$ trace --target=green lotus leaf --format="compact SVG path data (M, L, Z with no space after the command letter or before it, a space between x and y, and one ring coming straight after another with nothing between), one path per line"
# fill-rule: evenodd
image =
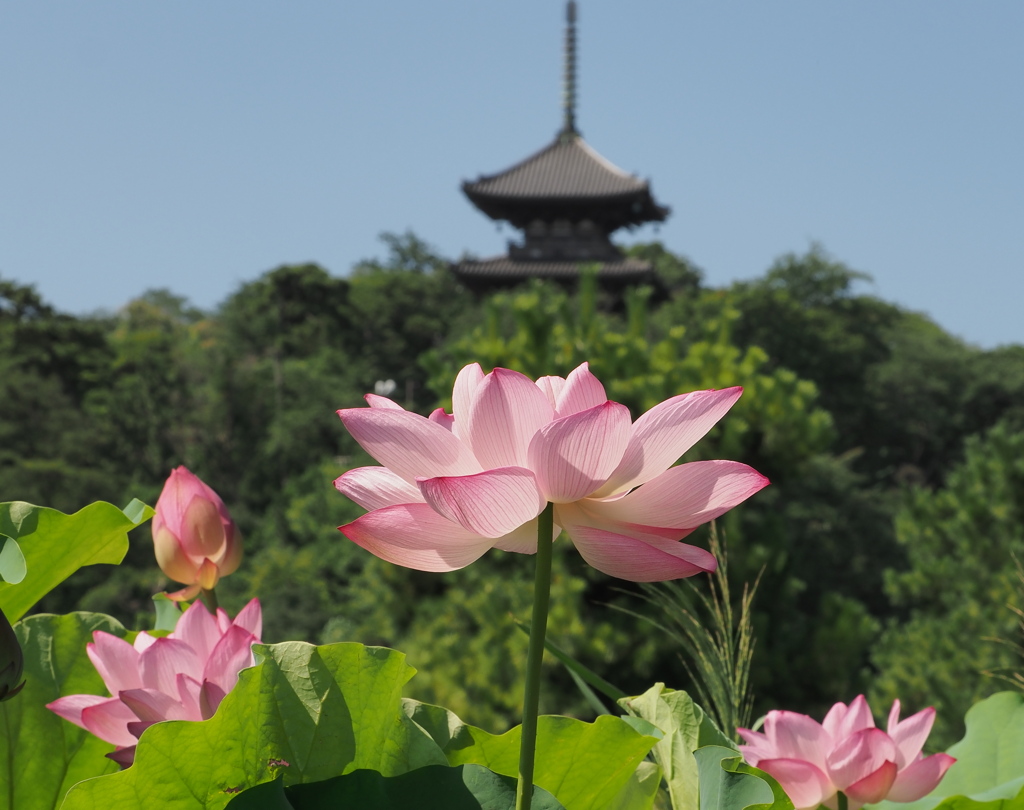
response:
M697 763L700 789L699 810L785 810L793 810L794 806L775 779L764 772L746 764L734 749L711 745L697 749L693 755Z
M50 810L59 806L68 790L81 780L118 770L118 765L104 756L115 748L52 713L45 705L59 697L74 694L106 694L104 683L86 654L86 644L91 641L93 631L101 630L124 638L126 631L117 621L107 616L91 613L74 613L64 616L43 614L26 618L14 626L24 654L26 686L15 699L0 703L0 810Z
M401 807L419 810L514 810L516 794L516 779L497 774L481 766L469 764L456 767L429 766L394 777L386 777L375 771L361 770L320 782L284 787L280 780L262 785L242 793L228 804L229 810L333 810L340 807L355 808L362 810L396 810ZM536 810L565 810L547 791L534 787L532 806Z
M949 748L948 753L957 759L932 793L916 802L900 803L883 802L875 806L887 810L931 810L941 804L945 808L947 799L958 797L985 804L1005 800L1018 801L1024 784L1024 694L1006 691L998 693L972 706L965 716L966 729L964 738ZM957 810L968 807L962 802L957 802Z
M121 562L128 550L128 532L152 516L154 510L134 499L124 511L106 502L97 502L85 507L72 515L22 502L0 503L0 535L15 541L23 558L15 567L22 571L17 585L10 581L0 582L0 608L12 623L21 618L37 601L83 566L101 563L116 564ZM7 574L0 570L0 576L7 580Z
M699 747L713 745L733 749L733 756L736 756L735 746L717 727L711 719L691 698L686 692L667 689L663 683L657 683L641 696L619 699L619 705L632 716L645 720L660 729L664 736L653 747L654 757L662 769L674 810L699 810L698 769L693 754Z
M317 647L297 641L279 644L254 646L261 663L240 673L238 684L224 699L213 718L202 722L173 721L154 724L142 734L131 769L79 784L68 794L64 810L108 810L113 807L158 807L168 810L225 807L239 792L281 778L283 786L320 781L365 768L390 777L428 765L448 764L439 746L407 717L401 707L401 690L415 671L400 652L348 642Z
M653 737L641 735L620 718L604 715L591 724L565 717L543 716L538 719L538 731L534 783L550 791L567 810L611 810L620 795L637 776L637 768L657 740ZM454 714L443 708L406 699L404 708L415 723L433 738L452 765L479 764L507 777L517 775L521 727L516 727L501 735L494 735L464 723Z

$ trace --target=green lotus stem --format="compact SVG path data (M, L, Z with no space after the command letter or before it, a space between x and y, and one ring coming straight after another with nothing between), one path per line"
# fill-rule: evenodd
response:
M201 596L202 600L211 614L215 615L219 606L218 600L216 595L215 588L209 589L201 589Z
M842 791L837 791L837 810L848 810L848 800L846 794Z
M525 685L519 768L516 801L516 810L531 810L541 672L550 596L553 522L553 505L549 502L538 518L538 547L536 559L535 587Z

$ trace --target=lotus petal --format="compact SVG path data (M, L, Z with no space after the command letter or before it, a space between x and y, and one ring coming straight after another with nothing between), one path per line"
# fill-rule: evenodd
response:
M93 643L87 644L86 649L88 656L100 675L111 694L117 694L120 690L142 687L142 681L139 672L139 652L130 644L122 639L102 631L95 631L93 635Z
M593 567L611 576L635 582L663 581L691 576L698 573L714 570L715 564L714 557L704 550L679 542L654 538L643 540L593 527L563 524L571 539L585 561Z
M743 392L740 387L721 390L698 391L677 396L656 405L640 417L634 425L628 446L618 467L594 497L605 497L619 493L646 482L665 471L713 427L732 406Z
M569 503L587 496L603 483L618 464L628 442L631 423L628 408L618 403L606 401L601 404L553 421L540 428L530 444L528 456L529 467L537 474L537 480L541 490L549 501L556 503Z
M888 733L895 743L897 750L897 766L902 769L917 759L929 734L934 723L935 715L935 708L924 709L899 723L899 715L900 705L898 699L894 704L890 714L888 726Z
M375 510L346 525L339 528L349 539L384 560L418 570L438 572L452 571L464 567L482 556L493 544L493 540L469 531L441 516L425 503L396 505Z
M417 482L424 499L437 513L479 536L494 538L503 537L537 516L544 508L546 500L538 488L534 473L520 466L494 469L468 476L422 479Z
M588 363L584 362L569 374L557 395L555 402L555 417L559 418L583 411L605 403L608 399L603 384L590 372Z
M481 468L467 447L451 432L434 422L411 412L386 409L358 408L338 411L338 415L357 442L375 459L411 484L419 477L432 477L448 475L464 475L479 472Z
M941 753L919 759L903 768L897 776L887 796L890 801L899 802L912 802L922 798L933 791L949 768L956 760L947 754Z
M333 482L337 490L365 509L371 510L404 503L420 503L424 500L417 486L384 467L360 467L348 471Z
M632 492L618 499L603 501L589 498L585 506L590 513L601 520L677 529L692 529L720 516L767 485L769 480L745 464L722 460L694 462L673 467Z
M860 730L840 741L827 756L827 766L830 777L839 789L844 790L872 775L888 762L893 766L892 777L886 786L887 791L896 775L895 763L896 751L894 743L886 733L875 727ZM868 782L864 790L869 792L875 789L877 782ZM876 801L881 799L873 800L863 799L863 801Z
M476 457L485 469L516 466L527 467L528 451L531 440L540 428L552 420L553 410L544 393L525 374L496 367L476 388L471 406L467 431L468 440ZM434 477L453 473L420 474L424 477Z
M800 759L776 758L774 759L762 759L756 767L768 773L778 781L797 809L814 808L835 794L835 788L824 773L811 763Z

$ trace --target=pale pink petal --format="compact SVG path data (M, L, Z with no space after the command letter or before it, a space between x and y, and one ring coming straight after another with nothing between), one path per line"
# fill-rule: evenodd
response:
M935 708L927 708L900 722L893 723L893 713L890 714L889 735L893 740L897 749L897 766L902 769L917 759L930 732L935 718ZM894 705L894 711L898 720L898 700Z
M355 440L375 459L408 482L413 483L417 477L433 477L447 475L464 475L479 472L481 468L465 445L451 432L434 422L412 412L387 409L357 408L337 411L339 416Z
M835 793L835 788L824 773L811 763L800 759L776 758L774 759L763 759L755 766L766 772L775 778L791 800L796 809L815 808Z
M137 635L133 643L133 648L140 654L150 647L157 639L156 637L151 635L145 631L140 631Z
M588 363L584 362L569 374L555 402L555 417L562 417L583 411L604 403L608 400L604 387L596 377L590 372Z
M891 738L882 730L875 728L865 728L839 741L827 757L827 767L830 778L841 791L872 775L888 762L893 764L893 780L895 776L896 748ZM869 782L869 788L873 790L876 782ZM887 791L892 780L886 786Z
M225 690L215 683L211 682L204 682L200 691L200 709L204 720L211 718L215 713L226 694Z
M453 388L453 419L452 432L458 437L464 440L467 436L467 429L472 402L477 387L484 380L484 373L478 363L472 363L462 368L456 378Z
M894 761L884 761L876 770L854 783L849 785L844 791L850 799L852 804L872 804L882 801L889 793L897 774L897 767Z
M537 475L537 480L541 490L549 501L556 503L570 503L588 495L604 482L617 465L628 442L631 423L628 408L618 403L606 401L599 405L550 422L541 428L530 443L528 457L529 466Z
M197 600L180 617L173 632L170 637L183 641L193 650L200 661L205 660L222 635L216 620L203 603Z
M118 697L135 715L140 721L151 723L167 720L183 720L188 719L185 708L177 698L153 689L142 688L126 690L119 693Z
M512 467L527 467L528 449L531 441L539 429L553 419L553 410L544 393L526 375L506 369L497 368L485 377L475 390L470 411L467 429L468 440L476 457L484 468ZM435 477L439 475L466 474L465 472L420 473L424 477Z
M116 698L110 698L106 702L84 707L81 712L82 725L85 729L99 738L118 746L129 746L135 744L138 739L129 731L128 724L137 721L136 716L123 702Z
M443 408L438 408L430 413L428 419L442 426L447 430L452 431L454 423L454 415L446 413Z
M687 577L715 569L715 558L704 550L679 542L654 538L642 540L588 526L563 524L570 538L586 562L593 567L611 576L635 582L662 581Z
M184 551L177 535L173 533L164 523L159 521L159 512L153 519L152 529L154 541L154 551L157 562L161 570L171 579L176 582L187 583L194 582L197 565Z
M334 484L337 490L365 509L371 510L404 503L423 503L423 497L415 484L409 482L385 467L363 467L350 470L335 480Z
M558 398L566 384L566 379L558 376L545 376L537 379L536 384L546 396L553 409L555 408Z
M237 681L239 671L254 664L254 660L251 647L255 640L252 634L241 627L233 626L225 634L211 653L205 664L201 681L214 683L226 693L231 690Z
M113 698L105 696L77 694L59 698L45 706L64 719L80 727L85 728L82 718L82 713L84 709L109 702Z
M830 735L834 741L838 741L849 734L839 735L840 728L843 726L843 722L848 710L847 704L840 702L836 702L830 709L823 720L822 725Z
M533 554L537 552L538 527L538 519L535 518L509 533L494 540L493 547L504 551L525 554ZM561 526L553 525L552 540L556 539L561 532Z
M769 712L764 723L765 734L777 757L789 759L798 759L808 761L822 771L826 771L826 757L832 744L832 739L822 725L806 715L795 712L774 710Z
M244 629L253 635L256 640L254 643L259 643L262 633L262 614L261 605L258 598L253 598L246 605L237 615L233 621L233 625Z
M442 517L425 503L396 505L372 511L352 522L339 528L349 539L384 560L418 570L437 572L450 571L465 567L483 555L493 544L492 540L473 533Z
M748 745L740 745L739 749L747 763L756 767L762 758L776 758L777 754L763 733L743 728L737 728L737 732Z
M691 529L718 517L767 485L769 480L744 463L722 460L713 460L687 463L671 468L632 492L618 499L603 501L592 499L586 500L586 508L601 520L640 524L665 528Z
M177 694L176 677L180 672L195 677L202 672L202 664L195 652L187 643L178 639L167 637L158 639L140 655L140 671L142 676L143 686L169 694Z
M874 728L874 720L867 702L863 695L858 695L847 707L843 704L836 704L823 721L823 725L837 743L863 729Z
M899 802L912 802L924 797L933 791L949 768L956 760L947 754L941 753L922 758L912 763L899 772L887 796L890 801Z
M191 600L199 594L202 589L199 584L194 584L180 590L166 594L167 598L171 600L179 603ZM190 576L191 580L195 578L195 571ZM170 576L166 569L163 570Z
M209 558L204 558L196 573L196 580L203 590L211 590L215 587L219 579L220 574L218 566Z
M196 497L189 503L184 512L178 537L181 547L195 562L221 554L226 540L225 528L216 505L206 497Z
M157 528L158 522L164 522L173 534L178 535L186 509L195 497L220 501L219 497L196 476L182 465L172 470L162 490L155 507L154 530Z
M520 466L494 469L468 476L422 479L417 482L424 499L438 514L458 524L470 532L490 538L498 538L508 534L537 516L547 503L539 490L533 472Z
M139 669L139 652L127 641L102 631L95 631L93 635L94 642L86 645L86 650L89 658L99 673L111 695L115 695L121 690L142 687L142 681Z
M216 612L216 618L220 634L223 635L231 627L233 622L227 612L222 608L218 608Z
M200 682L189 676L180 673L176 679L179 700L184 710L186 720L197 721L205 719L202 714L200 706L200 698L201 686Z
M655 406L639 418L633 426L629 444L618 467L595 496L605 497L625 491L634 486L645 483L669 468L719 421L740 396L742 389L735 387L722 390L698 391L673 397Z
M367 393L364 398L370 408L379 409L405 411L403 407L389 398L377 394Z
M899 699L895 699L889 713L887 725L887 732L892 736L895 729L899 723L899 718L901 710L901 705Z

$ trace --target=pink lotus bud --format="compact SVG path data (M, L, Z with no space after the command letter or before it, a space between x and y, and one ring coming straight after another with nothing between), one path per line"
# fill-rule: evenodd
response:
M179 600L192 598L202 589L211 590L221 577L236 571L242 552L240 535L220 497L207 485L185 467L181 465L171 473L157 502L152 527L156 558L161 570L171 579L189 586L170 597Z

